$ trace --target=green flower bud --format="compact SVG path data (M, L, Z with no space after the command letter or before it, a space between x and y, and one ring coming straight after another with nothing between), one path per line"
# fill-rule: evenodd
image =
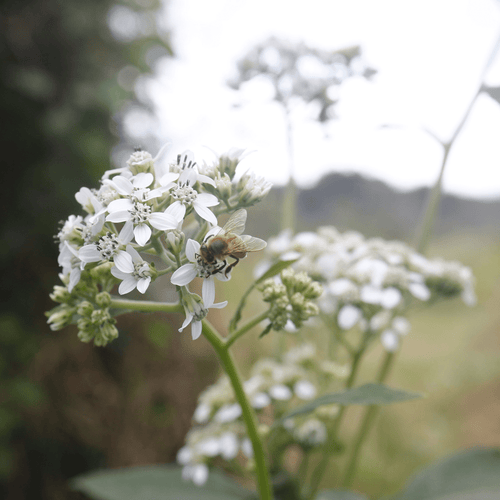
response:
M172 260L175 264L175 255L179 255L184 247L185 237L184 232L177 230L171 230L166 233L165 238L167 246L174 255Z
M77 311L80 316L85 317L90 317L94 311L94 307L90 302L86 301L82 301L78 306Z
M56 285L54 288L53 292L50 294L50 298L55 302L62 303L68 303L71 299L71 295L68 290L66 286L62 286Z
M109 279L111 275L111 269L115 263L112 262L105 262L95 267L90 270L90 276L95 280L100 282Z
M101 308L107 308L110 306L111 302L111 297L109 293L107 292L101 292L96 295L95 301L96 299L96 304Z
M70 324L76 309L65 304L61 304L45 314L48 316L47 324L48 323L52 331L56 331L61 329Z

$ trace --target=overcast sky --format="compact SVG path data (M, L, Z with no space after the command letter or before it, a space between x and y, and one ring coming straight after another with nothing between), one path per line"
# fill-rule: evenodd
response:
M220 153L234 146L256 151L245 160L246 166L274 183L286 183L288 172L283 115L279 105L271 100L265 87L250 84L242 93L229 89L225 83L234 74L236 61L253 46L272 36L304 42L311 46L333 50L360 44L365 61L379 72L371 83L357 77L343 84L338 112L340 118L323 127L305 115L296 117L294 125L294 148L298 183L309 187L327 172L359 172L385 181L396 187L407 189L434 184L440 167L443 150L432 134L446 141L453 133L478 88L480 76L500 32L500 4L493 0L341 0L251 0L169 0L165 10L166 23L171 29L176 57L158 65L156 79L148 85L157 107L160 125L156 132L160 139L171 138L176 150L191 149L200 157L210 158L206 145ZM500 106L487 96L480 96L451 153L444 181L444 191L471 197L500 197ZM488 74L488 83L500 85L500 60ZM400 125L397 129L381 129L382 124Z

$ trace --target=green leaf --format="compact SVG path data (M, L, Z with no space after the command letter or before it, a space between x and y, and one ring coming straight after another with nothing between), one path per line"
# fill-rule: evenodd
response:
M312 412L319 406L330 404L353 405L381 405L397 403L412 400L423 396L419 393L404 391L399 389L395 389L382 384L370 383L356 388L348 389L340 392L332 393L321 396L310 402L293 410L281 418L280 422L288 418L298 415Z
M299 260L298 257L297 259L281 260L272 265L263 275L256 280L254 285L258 284L278 274L285 269Z
M190 482L183 480L180 467L168 466L156 466L138 467L99 471L78 476L71 481L72 488L83 493L96 500L215 500L237 500L248 499L252 493L216 471L210 472L209 477L205 485L199 487Z
M392 500L496 500L500 498L500 448L474 448L445 458L434 463L415 475L413 479L402 493L395 496Z
M368 500L368 497L362 495L355 492L342 490L325 490L318 493L316 500Z

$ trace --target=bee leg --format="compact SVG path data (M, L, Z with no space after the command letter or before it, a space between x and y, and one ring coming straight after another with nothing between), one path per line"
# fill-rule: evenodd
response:
M232 258L236 259L235 262L234 262L227 267L224 274L227 278L228 273L237 265L240 259L235 257L231 256Z
M219 265L221 266L216 267L212 273L211 273L212 275L217 274L217 273L222 271L227 265L227 261L225 260Z

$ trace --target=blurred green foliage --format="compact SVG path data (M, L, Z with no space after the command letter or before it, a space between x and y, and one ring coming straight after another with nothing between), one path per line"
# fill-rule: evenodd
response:
M1 236L0 263L3 283L0 317L0 391L2 403L0 410L0 497L9 499L40 498L61 498L65 491L64 478L85 469L85 458L95 460L95 453L83 450L70 459L72 449L82 445L68 439L65 444L43 437L44 431L34 431L34 423L47 408L43 390L38 383L31 367L34 356L50 335L42 313L52 306L48 294L57 280L57 246L52 237L57 231L57 221L64 219L78 207L73 195L84 185L94 185L96 180L109 165L110 152L123 136L121 121L122 113L131 105L147 109L147 103L139 102L134 92L134 83L140 76L151 72L157 58L171 53L169 38L158 22L159 0L149 0L145 2L101 0L48 0L40 1L2 1L0 45L0 106L3 126L0 138L4 179L1 199Z

